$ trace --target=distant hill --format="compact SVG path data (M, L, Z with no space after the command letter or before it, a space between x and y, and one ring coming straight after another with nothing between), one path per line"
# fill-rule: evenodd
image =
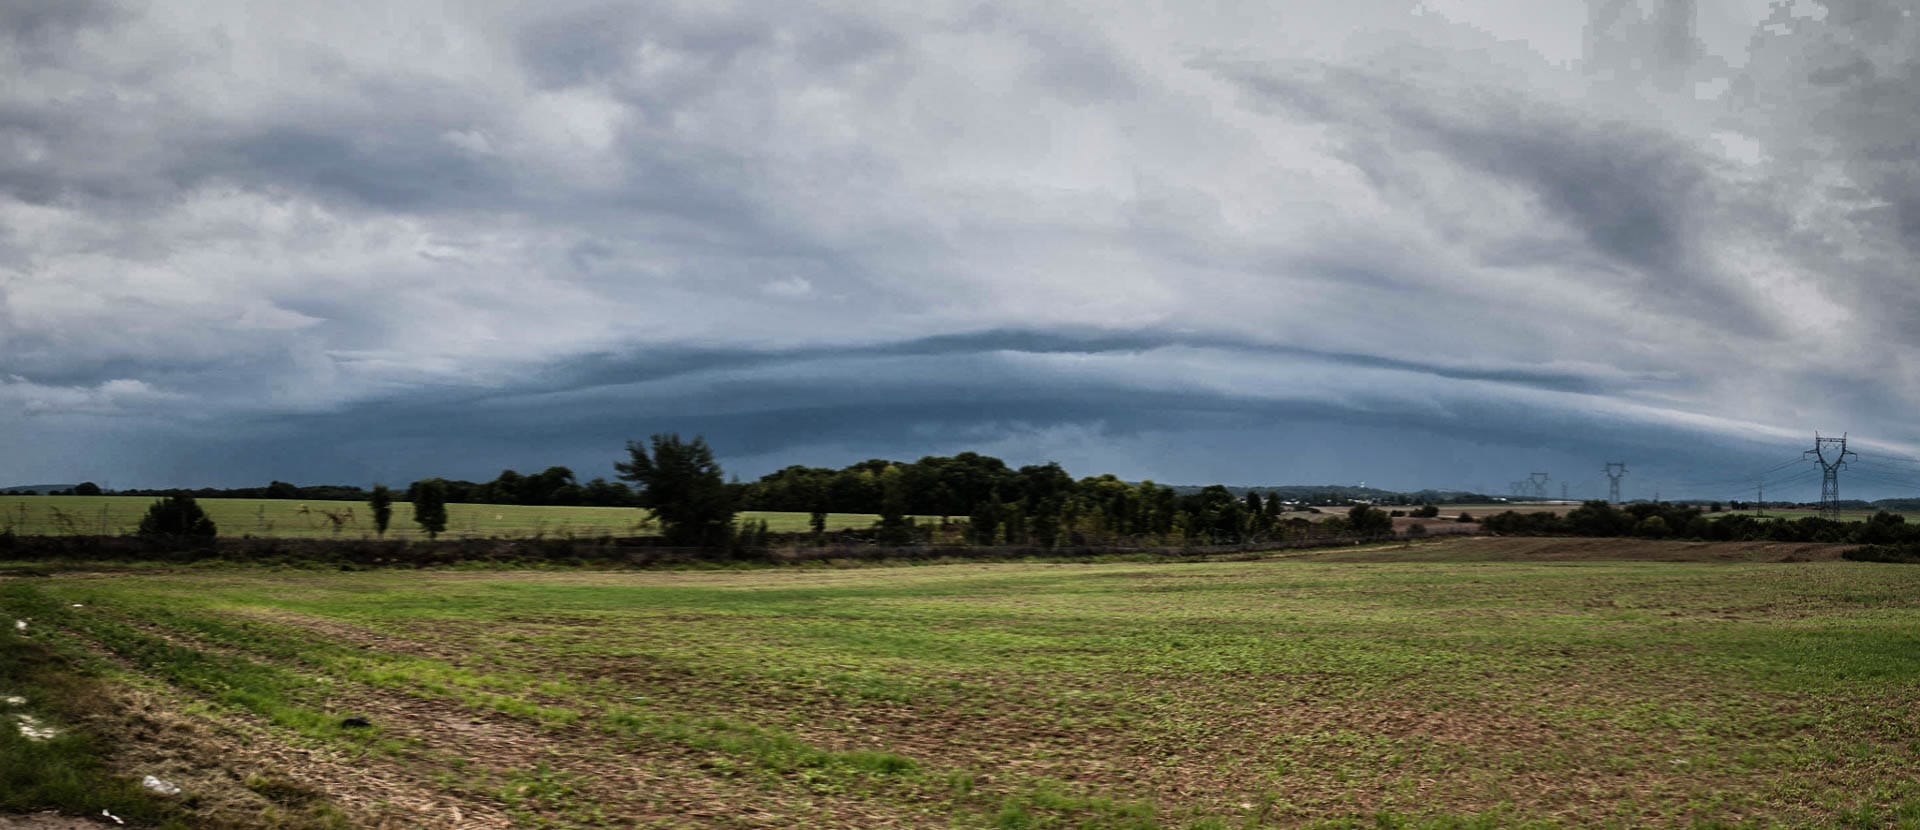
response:
M12 494L29 493L39 495L43 495L50 492L69 490L76 486L76 484L31 484L27 485L20 485L0 487L0 494Z

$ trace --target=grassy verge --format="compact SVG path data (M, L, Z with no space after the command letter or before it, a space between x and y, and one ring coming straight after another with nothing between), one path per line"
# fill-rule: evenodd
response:
M150 826L188 828L179 806L147 794L134 779L112 773L105 760L112 736L93 733L99 724L111 720L111 713L102 709L104 697L99 681L78 671L71 660L14 628L13 592L0 590L0 711L0 811L56 810L69 814L99 816L103 810L128 821ZM54 732L50 739L29 737L21 726Z

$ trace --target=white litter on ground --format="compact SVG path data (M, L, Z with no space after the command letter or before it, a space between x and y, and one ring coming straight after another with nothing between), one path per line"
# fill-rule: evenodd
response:
M0 696L0 704L4 704L10 706L19 706L23 705L27 702L25 698L21 696L11 695Z
M34 741L46 741L58 736L60 731L53 727L44 725L36 718L30 715L22 714L16 716L17 725L21 734L28 739Z
M103 809L101 814L111 820L120 825L125 825L125 821L114 815L108 809Z
M28 625L26 620L16 620L15 627L17 631L23 632L27 630Z
M181 791L178 786L152 775L146 775L142 781L142 786L149 791L166 796L178 795Z

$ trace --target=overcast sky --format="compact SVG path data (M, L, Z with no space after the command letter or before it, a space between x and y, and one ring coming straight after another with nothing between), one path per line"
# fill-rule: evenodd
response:
M93 479L116 487L473 478L566 463L584 478L609 474L626 440L664 431L706 434L731 473L972 450L1172 483L1335 483L1493 490L1542 470L1576 496L1604 493L1603 462L1628 463L1627 496L1736 496L1825 433L1850 432L1864 461L1841 480L1848 497L1920 493L1920 383L1920 18L1896 0L1232 0L852 3L139 2L0 0L0 486ZM1786 466L1777 497L1815 498L1818 480Z

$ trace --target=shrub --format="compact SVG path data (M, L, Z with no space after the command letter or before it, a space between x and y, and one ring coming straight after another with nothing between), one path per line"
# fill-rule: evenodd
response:
M1463 512L1454 520L1458 523L1472 523L1476 521L1474 517L1469 512Z
M384 485L376 485L372 488L369 498L369 502L377 533L383 537L389 526L392 515L392 495L390 489Z
M1387 512L1363 504L1352 507L1348 512L1348 526L1356 534L1368 536L1392 534L1392 521Z
M1640 536L1651 538L1663 538L1669 534L1671 528L1663 517L1656 515L1647 517L1638 524L1637 531Z
M217 535L216 525L191 496L175 495L155 502L150 508L139 524L138 533L141 538L180 540L198 539L210 540Z
M1908 545L1871 545L1849 549L1841 554L1843 559L1854 561L1913 564L1920 564L1920 546Z
M438 477L417 482L410 488L415 521L431 539L436 539L439 534L445 531L448 519L446 508L447 494L447 483Z

